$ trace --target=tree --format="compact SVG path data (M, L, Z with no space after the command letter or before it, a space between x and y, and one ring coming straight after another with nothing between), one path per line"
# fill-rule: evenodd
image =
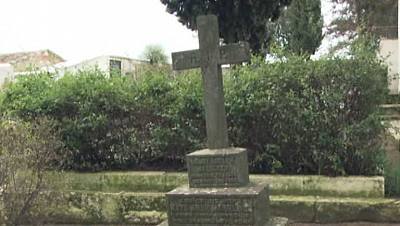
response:
M268 0L264 1L246 0L210 0L206 1L200 0L161 0L161 2L167 6L167 12L177 16L180 22L192 30L196 30L196 16L204 14L216 14L219 20L220 36L225 43L232 43L240 41L248 41L253 52L257 54L261 53L265 54L270 38L268 34L267 24L272 20L276 20L279 16L282 9L286 6L290 4L291 0Z
M274 36L275 42L289 52L298 55L305 54L310 55L314 54L320 45L323 38L322 27L323 29L323 18L321 14L321 4L320 0L293 0L291 4L283 13L275 25L275 32Z
M398 0L330 0L336 4L341 4L345 7L339 7L338 14L339 12L339 17L332 22L330 32L340 36L345 34L350 35L350 39L355 38L356 34L362 32L371 32L387 38L396 38L398 34L397 28L398 24Z
M35 216L41 214L39 210L40 206L49 206L55 200L50 193L42 193L46 190L47 180L45 177L46 172L51 169L57 169L59 164L64 159L63 152L65 154L64 145L60 140L54 122L48 119L39 119L31 123L15 121L2 117L0 119L0 225L17 225L26 224L31 221L40 220L40 216ZM47 200L51 202L42 203Z
M144 50L142 54L142 57L150 62L150 64L165 64L168 62L168 58L163 48L159 45L147 45Z

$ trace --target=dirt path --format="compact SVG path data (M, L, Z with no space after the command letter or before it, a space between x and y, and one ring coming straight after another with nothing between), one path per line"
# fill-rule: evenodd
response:
M349 223L331 224L321 224L303 223L293 223L289 225L293 226L400 226L400 224L395 223L397 224L383 223L377 223L359 222L352 222L354 223Z

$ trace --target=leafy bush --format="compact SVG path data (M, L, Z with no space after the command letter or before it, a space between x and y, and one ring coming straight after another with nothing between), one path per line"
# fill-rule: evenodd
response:
M383 128L378 117L378 107L386 94L386 69L377 61L372 59L356 58L350 60L330 59L306 61L298 56L281 62L267 64L256 60L250 65L233 69L224 77L229 133L232 145L250 149L250 164L252 172L293 174L298 173L336 175L381 174L383 159L380 136ZM70 150L65 167L76 170L133 169L179 169L184 167L185 154L205 146L205 127L202 100L201 76L197 70L172 76L162 70L150 72L136 80L122 77L108 78L98 71L87 71L53 80L47 75L39 75L22 79L5 90L2 96L2 112L30 120L38 116L47 116L56 119L64 142Z
M258 172L295 173L306 173L332 175L361 174L368 175L381 173L383 160L380 136L383 128L378 117L378 108L386 92L386 72L379 62L372 61L368 62L363 59L343 60L338 59L332 60L305 61L301 58L292 58L287 61L273 64L256 63L245 67L238 68L227 82L227 93L228 113L230 121L231 137L235 145L247 147L252 151L251 165L254 171Z
M189 95L193 90L192 84L197 84L200 89L200 80L174 79L168 78L163 74L166 70L145 70L146 75L138 81L123 77L115 77L109 78L99 71L81 71L76 75L67 75L58 80L52 80L46 73L23 78L6 90L2 98L2 112L20 117L26 120L32 120L39 116L50 116L59 123L59 128L64 141L69 150L65 169L82 170L125 169L152 167L161 168L167 167L172 162L171 167L181 167L186 152L201 147L196 140L200 137L197 132L197 127L191 127L195 119L196 125L203 119L196 119L196 115L186 113L184 108L192 108L201 113L201 98ZM40 88L24 89L31 86ZM29 98L38 98L33 101ZM177 87L182 87L178 92ZM196 105L192 106L194 100Z
M63 146L62 142L55 136L51 121L44 119L39 120L32 124L8 120L4 118L0 120L0 225L19 225L23 223L29 223L29 221L39 217L35 214L40 214L39 209L39 195L42 201L46 200L46 195L40 193L46 189L45 172L51 167L53 170L59 160L60 155L55 150L60 150Z

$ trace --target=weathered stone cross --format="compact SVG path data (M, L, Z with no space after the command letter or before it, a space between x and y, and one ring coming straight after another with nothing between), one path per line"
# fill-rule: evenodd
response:
M243 42L222 46L219 45L220 40L219 35L218 21L216 15L198 16L197 21L200 50L194 50L172 53L173 70L180 70L189 69L201 67L204 92L204 101L206 122L207 140L208 149L216 149L227 148L229 145L228 140L226 116L224 102L223 83L221 65L226 64L235 64L251 60L250 59L249 43Z

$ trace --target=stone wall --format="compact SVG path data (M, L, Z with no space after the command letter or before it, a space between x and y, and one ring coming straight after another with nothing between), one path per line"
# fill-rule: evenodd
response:
M110 173L66 173L60 178L57 173L48 175L52 182L53 190L78 191L95 191L112 193L117 192L152 192L163 193L188 183L187 176L185 173L149 172L114 172ZM373 177L351 176L345 177L306 176L268 175L250 175L250 181L257 183L264 183L270 185L270 191L271 195L325 196L340 197L351 197L380 198L384 197L384 178L379 176Z
M151 172L110 172L108 173L67 173L63 174L51 173L46 176L50 182L51 194L59 201L44 204L47 211L42 214L40 219L45 223L60 224L121 224L144 225L156 225L166 219L166 205L165 192L188 183L187 174L183 173ZM256 183L265 183L270 184L270 204L272 216L288 217L292 222L324 222L328 223L350 221L396 222L400 222L400 204L397 200L384 198L384 177L343 177L303 176L257 175L250 175L250 181Z
M9 64L0 64L0 87L8 80L12 80L14 76L14 72L13 67Z
M397 39L383 39L382 41L381 39L380 50L380 55L384 58L386 62L389 66L389 89L391 94L398 94L399 92L399 75L398 77L399 69L399 40Z

